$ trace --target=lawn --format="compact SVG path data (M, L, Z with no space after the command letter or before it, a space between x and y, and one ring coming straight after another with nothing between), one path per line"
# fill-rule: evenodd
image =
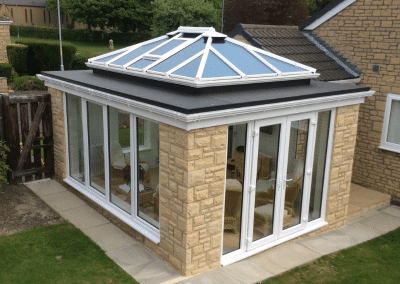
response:
M377 238L348 249L343 250L333 254L325 256L311 263L291 270L276 277L265 280L261 284L274 284L281 283L283 284L296 283L377 283L381 284L386 283L400 283L400 228L396 230Z
M0 283L5 284L15 284L78 283L89 284L100 283L138 283L109 258L93 241L70 223L57 224L47 227L40 227L14 234L0 237Z
M77 42L71 42L77 49L77 53L80 54L87 56L93 57L99 55L109 52L109 46L106 44L87 43ZM114 45L114 49L116 50L123 47L125 47L121 45ZM17 39L17 37L13 36L11 36L11 42L14 43ZM26 39L28 38L22 37L19 38L22 39ZM42 39L42 40L47 41L46 39ZM55 41L53 40L47 40L50 41Z

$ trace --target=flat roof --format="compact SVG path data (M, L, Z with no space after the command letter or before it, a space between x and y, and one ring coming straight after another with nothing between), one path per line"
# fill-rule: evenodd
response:
M186 114L193 114L205 112L261 105L345 94L368 91L369 87L363 87L351 84L340 84L309 80L287 81L255 84L251 86L247 85L217 87L213 87L198 89L185 86L151 80L143 78L113 74L105 71L82 70L78 71L46 71L41 73L42 76L60 80L107 93L179 112Z

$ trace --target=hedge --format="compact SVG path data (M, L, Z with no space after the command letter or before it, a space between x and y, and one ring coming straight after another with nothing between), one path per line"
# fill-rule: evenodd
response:
M12 45L7 45L6 50L7 48L7 54L9 61L9 62L17 72L26 72L27 70L27 64L28 46L20 44L10 44Z
M87 70L89 69L86 65L85 63L88 62L88 59L94 56L85 56L80 54L76 54L73 59L71 66L71 70Z
M0 63L0 77L6 77L8 82L12 81L12 65L8 63Z
M96 30L82 29L62 29L62 39L66 41L88 42L108 44L109 40L113 38L114 44L122 45L130 45L145 41L151 38L150 31L131 33L123 33L100 31ZM50 39L59 40L59 31L57 28L41 27L19 26L19 34L21 37L25 37L46 39ZM17 26L11 25L10 28L10 32L11 36L18 36Z
M35 75L43 71L60 70L60 47L58 41L45 41L33 39L21 39L16 41L16 43L23 44L28 46L28 58L27 62L28 66L27 70L29 75ZM62 44L63 50L63 62L65 70L70 70L73 58L76 52L76 47L69 43L66 42Z
M44 82L38 79L37 77L33 76L23 76L15 79L13 86L14 90L17 91L26 91L43 90L47 90L47 87L45 87Z

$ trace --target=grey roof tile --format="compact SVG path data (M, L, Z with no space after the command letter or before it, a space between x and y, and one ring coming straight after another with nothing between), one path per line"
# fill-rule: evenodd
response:
M248 25L244 24L238 24L234 30L227 35L233 37L238 34L242 35L245 39L253 45L273 53L317 69L317 72L321 74L317 80L326 81L342 80L358 78L361 72L353 65L352 65L345 59L336 55L332 57L303 34L297 27L289 26Z

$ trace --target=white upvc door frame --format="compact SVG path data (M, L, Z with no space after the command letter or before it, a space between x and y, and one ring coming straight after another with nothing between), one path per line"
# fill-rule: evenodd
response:
M317 112L299 114L257 121L254 122L254 128L252 131L252 149L251 174L250 184L246 187L249 189L243 193L249 195L248 213L248 217L245 219L248 225L246 232L246 245L247 250L251 250L277 240L302 230L307 226L308 218L309 202L314 150L316 134L316 130ZM256 190L258 153L259 151L259 132L261 127L273 125L280 124L279 144L278 155L278 162L276 176L276 180L272 234L253 242L254 210ZM308 131L303 183L301 211L301 219L299 224L284 230L283 223L285 196L290 140L291 122L301 120L308 120Z

